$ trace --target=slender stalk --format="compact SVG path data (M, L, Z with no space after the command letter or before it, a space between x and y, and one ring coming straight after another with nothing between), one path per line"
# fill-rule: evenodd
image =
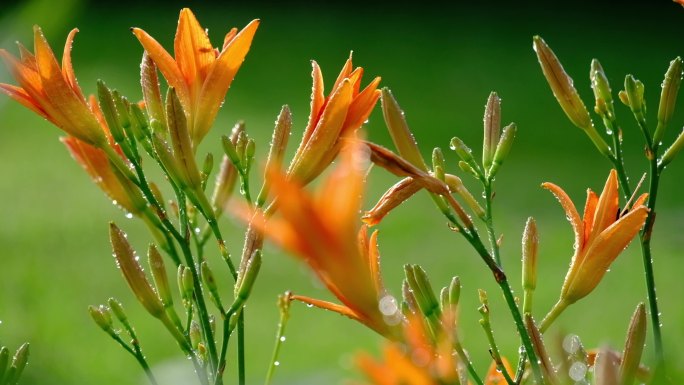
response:
M501 267L502 263L500 255L499 245L498 245L494 228L492 211L493 203L493 193L491 180L486 180L488 181L483 182L484 187L485 201L485 211L486 218L485 222L487 230L489 240L491 248L491 252L497 264Z
M458 341L455 341L454 346L453 346L460 359L464 362L468 371L470 375L477 385L484 385L484 383L478 374L469 358Z
M521 383L525 370L527 358L526 352L522 351L520 355L516 373L514 380L514 383L517 385Z
M289 309L285 309L281 308L280 317L277 330L275 343L269 366L264 383L264 385L269 385L276 367L278 364L278 358L280 350L282 343L285 339L284 335L287 322L289 318Z
M238 316L237 331L237 335L238 341L237 345L238 363L238 385L245 385L245 374L246 370L245 369L246 365L245 358L244 317L244 307Z
M548 328L566 308L569 304L561 299L557 302L545 317L542 322L539 328L540 333L544 333Z
M153 385L159 385L145 358L140 349L138 344L134 343L134 349L128 346L121 338L118 334L111 334L112 338L118 343L129 353L135 358L144 371L149 382Z

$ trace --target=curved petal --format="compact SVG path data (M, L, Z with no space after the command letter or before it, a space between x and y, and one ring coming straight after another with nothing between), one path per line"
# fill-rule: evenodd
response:
M139 28L132 28L131 30L151 58L162 73L168 84L176 90L179 98L188 111L191 105L190 93L184 77L175 60L158 42L143 30Z
M332 311L357 321L362 322L363 321L358 314L348 307L330 302L316 299L310 297L292 294L290 298L322 309Z
M316 61L311 60L312 68L312 73L311 75L313 80L310 109L310 114L308 122L302 138L302 143L306 143L308 141L314 130L322 112L325 104L324 85L323 77L319 66Z
M29 96L23 88L18 87L8 84L0 83L0 92L4 93L18 102L44 118L49 119L47 114L38 103L35 102L34 99Z
M583 217L584 235L585 242L590 237L593 225L594 218L598 201L598 197L591 189L587 189L587 199L585 205L584 213Z
M193 143L198 144L209 130L236 74L250 49L253 38L259 25L259 19L252 21L241 31L237 35L219 55L209 69L203 83L198 102L198 108L194 117L192 133Z
M381 95L381 91L376 89L381 79L380 77L376 77L354 100L351 105L344 124L345 133L356 130L364 124L373 110Z
M542 187L552 192L558 200L565 211L566 215L572 226L575 234L575 244L574 246L577 251L582 249L584 245L583 233L584 234L583 224L574 204L566 193L558 186L549 182L544 182Z
M75 28L70 31L70 32L67 38L62 59L62 72L64 77L70 85L72 89L81 100L85 102L85 99L79 86L73 69L71 54L74 39L76 34L79 30Z

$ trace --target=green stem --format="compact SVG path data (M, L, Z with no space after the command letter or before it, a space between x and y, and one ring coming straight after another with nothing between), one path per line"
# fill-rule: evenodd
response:
M144 371L149 381L152 385L157 385L158 383L148 364L137 343L134 343L135 350L130 347L123 341L119 335L114 333L115 334L110 334L114 340L118 343L129 353L135 358Z
M264 385L269 385L270 383L276 367L278 366L278 358L280 350L282 343L285 339L284 335L287 322L289 318L289 310L281 310L280 315L274 348L265 380Z
M478 374L469 358L463 349L459 341L455 341L453 345L454 349L458 355L462 362L464 362L468 371L470 375L477 385L484 385L484 383Z
M185 197L182 193L177 196L179 209L181 226L181 234L184 234L183 240L180 244L187 264L190 269L193 278L194 294L195 301L197 305L197 312L199 317L202 330L206 341L209 354L209 361L212 372L215 372L218 360L218 355L212 330L210 325L208 309L204 297L203 288L200 276L189 246L190 236L189 231Z
M238 316L237 333L238 342L237 344L238 366L238 385L245 385L246 381L245 370L246 365L245 356L245 340L244 317L244 307Z
M489 180L483 183L484 187L485 199L485 211L486 209L485 218L485 222L487 229L488 236L491 247L492 252L491 253L498 266L502 266L499 247L496 237L493 221L492 209L493 205L493 194L491 180Z
M662 342L660 315L658 307L651 249L651 239L655 216L655 209L659 183L659 173L657 163L657 155L654 151L650 160L651 171L648 204L649 212L643 229L640 235L642 254L647 290L647 294L649 305L652 325L654 336L654 342L656 354L656 358L659 364L663 362L664 358Z
M484 330L488 340L490 347L490 353L495 363L497 368L502 374L506 380L507 384L512 385L514 384L513 380L503 364L498 346L496 343L491 325L489 321L489 317L487 313L485 313L480 321L480 323Z
M526 353L529 357L529 359L534 376L540 384L544 383L538 359L534 350L531 339L525 326L520 312L515 301L512 290L507 280L504 275L502 280L497 282L502 290L508 306L511 312Z
M553 307L545 317L542 322L539 328L540 333L544 333L548 328L556 319L567 307L569 304L563 300L561 298Z

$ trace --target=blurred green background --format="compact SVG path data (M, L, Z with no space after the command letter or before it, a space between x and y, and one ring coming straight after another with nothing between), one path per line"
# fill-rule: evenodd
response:
M272 124L282 104L291 105L296 128L290 148L295 147L308 115L311 58L318 61L330 85L352 49L355 63L365 68L368 79L379 74L399 101L426 156L435 145L447 149L450 138L457 135L480 154L483 106L490 91L497 90L503 101L503 122L516 121L519 129L514 149L497 179L496 226L504 234L503 259L513 286L519 292L520 237L527 216L537 218L540 234L539 280L534 313L540 319L556 300L572 253L572 231L555 199L538 185L550 180L564 188L581 208L587 186L600 191L610 167L581 132L567 121L544 80L531 47L532 35L541 34L560 57L588 106L594 106L588 78L590 59L599 57L616 92L628 72L645 82L650 121L654 121L662 78L669 61L682 53L681 28L684 8L665 0L634 5L620 2L540 2L525 4L507 2L442 6L404 2L383 3L355 2L335 5L314 3L199 3L190 5L216 45L232 25L241 27L254 17L263 20L254 44L227 97L214 130L200 150L220 155L219 137L241 118L265 154ZM112 206L58 142L59 131L3 95L0 99L0 316L0 342L14 349L23 341L31 342L31 359L22 384L136 384L145 382L134 361L92 323L85 308L114 296L124 302L152 364L165 384L192 384L189 364L178 354L171 340L134 300L110 256L106 225L112 219L129 232L135 246L141 251L149 240L145 229ZM68 30L79 27L73 53L75 68L84 92L93 93L98 78L135 100L141 97L137 81L142 50L127 28L140 26L170 49L180 7L189 4L120 2L105 5L76 0L62 1L59 7L47 0L5 3L0 10L0 46L16 54L15 39L31 47L31 25L40 23L59 56ZM513 357L517 351L515 333L501 295L483 264L459 237L445 228L444 222L427 197L421 194L395 211L379 227L384 274L388 288L399 296L403 263L423 264L436 288L447 284L452 275L460 275L464 286L461 309L462 338L480 372L489 365L485 336L477 323L477 288L489 290L494 328L504 354ZM377 352L382 339L363 327L331 313L294 305L274 384L334 384L355 376L353 358L360 349ZM677 159L664 175L653 247L666 348L672 371L681 373L684 336L683 280L684 206L680 187L684 172L683 159ZM566 311L549 333L548 342L562 333L578 333L587 348L609 345L621 350L629 318L638 302L645 300L641 255L633 245L616 262L594 293ZM262 273L248 308L248 383L261 383L268 364L277 323L276 295L286 290L323 298L331 298L300 263L269 246ZM624 134L628 168L634 181L646 170L641 137L627 108L618 103L616 108ZM372 172L366 207L370 206L395 179L376 169ZM390 145L378 108L367 125L370 139ZM241 249L241 227L232 220L223 220L233 254ZM668 145L680 130L684 113L678 111L664 141ZM221 284L228 284L227 273L212 254ZM459 174L454 154L446 150L450 171ZM645 362L653 360L652 338L649 331ZM14 83L6 70L0 70L0 81Z

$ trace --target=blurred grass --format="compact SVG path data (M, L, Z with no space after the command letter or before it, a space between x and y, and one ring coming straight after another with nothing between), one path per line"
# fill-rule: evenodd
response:
M446 149L450 137L457 135L479 152L483 106L489 91L496 90L503 99L503 121L515 121L519 128L516 144L497 181L496 220L498 231L504 233L503 260L514 287L518 288L519 239L527 216L536 216L540 230L540 280L534 314L541 318L556 300L572 251L572 233L557 202L537 186L544 181L558 183L581 206L587 186L600 191L609 167L581 132L567 121L543 79L531 47L531 36L540 33L560 57L588 106L593 106L588 78L590 59L599 57L616 92L628 72L645 82L650 119L655 117L660 83L669 60L681 53L680 30L684 9L666 1L638 6L585 3L546 6L544 1L527 8L510 4L456 5L446 8L419 8L409 3L312 6L308 3L229 6L205 3L192 7L216 44L231 26L242 26L257 16L263 20L252 49L231 90L216 126L201 150L220 154L218 138L242 118L265 154L273 122L282 104L291 104L297 130L289 147L295 147L308 115L311 58L319 62L329 85L352 49L355 64L365 67L367 77L381 75L399 101L426 156L435 145ZM32 356L23 384L139 383L143 380L134 362L91 323L85 308L115 295L126 305L152 363L167 374L168 384L183 383L190 366L179 358L171 341L135 302L111 259L105 225L112 219L125 228L140 251L149 239L143 227L125 217L106 200L57 142L58 131L5 97L0 99L0 195L3 219L0 224L0 342L13 347L30 340ZM7 41L19 39L30 47L31 24L49 22L44 31L58 53L69 28L79 27L73 54L80 83L86 92L94 92L95 80L101 78L134 100L141 96L137 86L141 49L127 28L139 25L170 48L179 7L170 4L150 6L129 2L106 5L72 3L72 12L54 16L37 2L9 5L0 14L3 48L14 50ZM428 198L420 195L391 214L379 229L386 285L398 296L403 263L420 263L429 272L436 287L447 284L452 275L460 275L464 286L461 311L462 338L480 370L487 368L486 341L477 323L477 287L490 291L495 332L504 352L512 357L517 350L515 334L498 291L481 262L460 238L449 232ZM361 349L379 350L379 337L339 316L294 304L275 383L308 384L334 383L353 374L353 353ZM596 292L564 313L549 336L560 330L579 335L587 347L622 346L629 316L638 302L645 300L640 253L633 245L617 260ZM684 370L681 362L684 316L680 296L683 291L681 252L684 242L680 234L684 213L679 184L684 172L677 159L663 178L654 252L667 352L676 371ZM277 323L276 295L286 290L330 298L299 263L269 247L259 283L247 310L249 383L258 383L265 372ZM617 105L632 177L638 179L646 166L642 158L640 135L625 106ZM395 180L376 169L371 175L367 208ZM390 144L378 110L367 125L370 139ZM224 220L233 254L240 252L242 229L231 220ZM229 283L215 250L210 250L220 282ZM680 110L664 141L671 142L684 118ZM447 151L451 172L457 172L455 156ZM653 354L649 336L646 362ZM9 81L7 72L2 70L0 80Z

